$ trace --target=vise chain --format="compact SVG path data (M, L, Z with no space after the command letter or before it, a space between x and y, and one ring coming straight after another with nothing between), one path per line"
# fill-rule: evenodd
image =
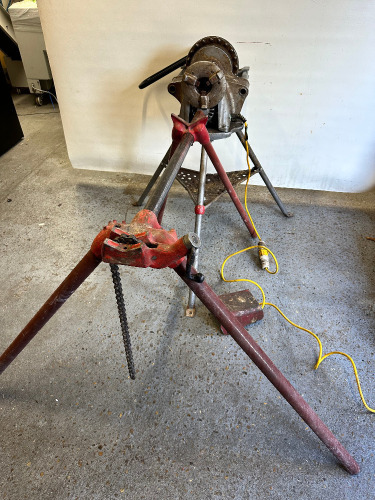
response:
M135 378L135 371L132 350L125 305L119 268L117 264L110 264L116 299L121 327L127 362L130 378L134 380Z

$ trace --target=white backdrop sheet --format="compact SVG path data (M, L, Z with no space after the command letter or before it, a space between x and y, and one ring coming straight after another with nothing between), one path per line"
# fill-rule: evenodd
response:
M153 173L170 144L171 128L170 113L179 111L179 103L165 90L172 75L142 91L138 89L139 81L183 56L196 41L206 35L222 36L233 44L238 53L241 66L250 65L250 92L242 113L248 118L250 143L275 186L352 192L368 189L375 184L375 2L368 0L284 0L238 0L231 2L220 0L192 1L187 4L168 1L123 0L79 2L72 0L38 0L38 6L59 101L64 131L71 163L76 168L145 173ZM213 143L227 171L246 168L243 150L236 137ZM199 169L199 145L194 145L184 166Z

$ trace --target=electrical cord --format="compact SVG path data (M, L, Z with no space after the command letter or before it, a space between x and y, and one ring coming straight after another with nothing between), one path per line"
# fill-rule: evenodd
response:
M52 93L48 91L44 90L38 88L38 89L33 85L35 84L32 84L32 88L35 94L36 93L40 93L38 92L45 93L46 93L50 95L55 98L57 105L58 103L58 101L56 96Z
M246 154L247 163L249 171L245 188L245 198L244 202L246 211L253 226L259 241L258 245L254 245L233 253L225 259L221 267L220 274L223 281L228 282L248 282L254 284L261 291L262 299L261 308L263 309L265 305L274 307L284 319L296 328L306 332L315 338L319 346L319 357L314 367L315 371L319 367L323 360L334 354L341 355L345 357L351 362L361 400L366 409L370 412L375 413L375 409L372 408L367 404L362 391L357 369L354 361L350 355L340 351L333 351L323 355L323 348L322 343L318 336L310 330L298 325L292 321L274 304L266 301L265 294L261 286L256 282L247 278L226 279L224 275L224 268L229 259L237 255L252 249L258 249L260 259L262 262L262 268L266 270L269 274L276 274L279 269L278 262L275 256L270 249L265 246L260 237L258 232L255 227L247 206L247 192L251 174L251 167L249 159L249 153L247 129L247 123L245 120L245 132ZM262 252L270 253L275 263L276 267L275 271L269 271L268 267L264 267L262 259Z
M39 92L46 93L50 95L55 98L57 105L58 103L58 101L56 96L52 93L48 91L40 89L38 89Z
M368 411L375 413L375 409L369 407L363 395L357 369L354 361L352 357L345 353L340 351L333 351L324 355L322 354L323 350L322 343L317 335L311 331L296 324L289 319L277 306L272 303L265 302L265 304L273 307L293 326L308 333L314 337L317 341L319 345L319 356L317 361L314 367L315 371L319 367L323 360L327 358L332 355L336 354L341 355L345 357L351 362L356 381L359 394L363 404Z

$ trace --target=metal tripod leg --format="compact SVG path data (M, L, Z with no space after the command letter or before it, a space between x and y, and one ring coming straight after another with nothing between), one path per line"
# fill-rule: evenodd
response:
M252 238L256 238L256 233L253 225L234 188L230 181L228 176L216 153L210 140L202 142L202 144L205 149L207 154L211 161L221 180L240 215Z
M172 146L170 146L170 147L153 175L142 194L138 200L138 201L133 204L133 206L142 206L144 202L145 199L156 182L164 168L166 168L167 165L170 157L170 154Z
M206 176L207 170L207 153L202 145L201 149L200 170L199 187L197 199L197 206L204 206ZM195 307L195 295L191 289L189 289L189 294L188 303L185 315L189 317L194 317L196 312ZM195 222L195 227L194 232L200 237L203 213L196 213ZM195 261L193 265L196 269L198 268L199 248L195 249Z
M101 260L96 257L90 250L81 260L40 309L6 350L0 357L0 375L35 336L40 330L75 291L96 268L100 264Z
M287 211L277 193L275 189L270 181L258 159L255 154L250 145L248 143L249 156L256 169L256 173L259 173L266 186L276 202L284 216L289 217L293 216L293 214ZM237 131L236 133L239 139L245 150L246 150L246 141L244 133L241 131Z
M240 347L255 364L306 423L341 463L346 470L351 474L358 474L360 470L358 464L303 398L273 363L271 360L233 314L209 286L206 281L199 283L186 277L186 261L177 266L174 270L207 308L224 327Z

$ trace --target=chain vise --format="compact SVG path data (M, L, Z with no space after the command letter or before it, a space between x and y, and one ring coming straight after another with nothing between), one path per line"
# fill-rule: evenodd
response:
M189 233L178 239L175 229L165 231L159 224L156 216L152 211L143 209L137 214L130 224L122 223L115 221L109 222L97 236L94 241L91 248L92 252L105 263L125 265L144 268L149 267L158 269L167 267L174 268L182 262L192 248L199 248L201 239L194 233Z

